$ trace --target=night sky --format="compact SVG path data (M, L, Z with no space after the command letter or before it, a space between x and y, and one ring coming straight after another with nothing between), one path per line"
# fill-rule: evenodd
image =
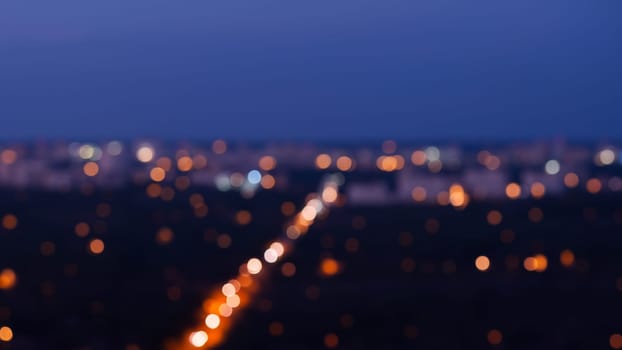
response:
M128 0L87 1L83 0L1 0L0 9L0 139L141 137L192 138L351 140L389 138L404 139L511 139L561 137L584 139L622 139L622 1L564 1L364 0L303 1L243 0L214 1Z

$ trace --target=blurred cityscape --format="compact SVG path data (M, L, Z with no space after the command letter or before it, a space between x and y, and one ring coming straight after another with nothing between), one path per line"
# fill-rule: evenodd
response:
M449 189L455 183L475 199L538 198L547 195L558 196L570 189L578 188L591 193L622 191L621 165L622 155L619 144L575 144L563 142L533 142L498 144L485 147L478 145L399 145L390 139L375 147L364 145L329 146L306 143L227 144L224 140L217 140L210 144L159 142L151 141L124 143L119 141L101 142L41 142L29 144L5 144L0 147L0 186L15 189L38 189L63 192L78 189L87 192L96 188L112 189L151 183L146 190L149 197L173 197L175 192L194 186L205 186L223 191L236 190L246 197L251 196L259 189L268 190L275 188L284 191L296 184L296 173L308 171L337 171L348 175L347 196L349 205L420 202L446 205L450 203Z
M0 153L0 349L73 349L178 350L202 348L237 349L570 349L605 348L622 349L622 264L619 252L622 224L622 143L525 142L421 145L391 141L355 144L213 142L137 141L3 143Z

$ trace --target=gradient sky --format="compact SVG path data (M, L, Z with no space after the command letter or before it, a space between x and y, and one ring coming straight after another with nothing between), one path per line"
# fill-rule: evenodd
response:
M548 1L380 0L284 1L264 0L105 0L1 0L0 11L0 139L77 137L86 138L128 137L270 139L436 139L506 139L556 137L622 139L622 1L552 0Z

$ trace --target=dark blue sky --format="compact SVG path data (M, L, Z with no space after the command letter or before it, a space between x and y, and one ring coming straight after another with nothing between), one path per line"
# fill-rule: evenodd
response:
M553 0L549 1L379 0L286 1L258 0L195 1L133 0L86 1L82 0L1 0L0 13L0 138L121 137L155 136L168 138L307 139L366 139L370 138L427 139L508 139L564 136L570 138L618 138L622 137L622 1Z

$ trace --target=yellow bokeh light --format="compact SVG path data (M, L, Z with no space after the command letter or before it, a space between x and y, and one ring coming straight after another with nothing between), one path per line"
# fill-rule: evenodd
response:
M208 336L206 332L202 331L198 331L190 334L189 339L190 344L195 347L199 348L204 346L207 342L208 340Z
M333 203L337 200L338 194L337 190L333 187L327 187L323 190L322 194L322 198L325 202L329 203Z
M229 307L234 308L238 307L239 306L241 301L239 296L234 294L235 295L229 296L226 299L226 303Z
M450 202L454 207L463 208L467 205L469 201L469 197L466 193L462 192L456 192L458 193L454 193L450 194Z
M397 167L397 163L396 159L392 156L381 156L377 158L376 165L378 169L383 171L390 172L394 171Z
M218 315L214 314L210 314L206 316L205 321L206 326L211 329L217 329L220 324L220 318Z
M252 274L257 274L261 272L262 268L262 264L260 260L256 258L253 258L248 261L246 266L249 273Z
M269 263L274 263L276 262L278 258L278 254L277 251L271 248L268 248L264 253L264 260Z
M231 316L233 312L233 310L230 306L225 303L224 303L219 306L218 311L221 316L226 318Z
M90 159L94 157L96 150L94 146L86 144L88 145L83 145L79 148L78 153L79 157L83 159Z
M464 207L467 205L468 201L468 196L465 192L463 187L459 184L455 184L450 187L449 194L449 201L452 206L457 207Z
M222 294L226 297L228 297L236 294L236 288L231 282L224 284L221 290Z
M146 163L151 161L154 157L154 151L152 147L148 146L140 146L136 152L136 156L137 160L143 163Z
M604 165L611 165L615 160L615 156L616 158L614 151L610 149L605 149L601 151L597 154L598 160L597 164L598 163Z
M316 208L308 205L304 207L300 214L304 220L309 221L311 221L315 219L318 213L317 212Z
M285 251L285 248L282 243L278 242L275 242L270 245L270 249L273 249L279 257L283 255Z

